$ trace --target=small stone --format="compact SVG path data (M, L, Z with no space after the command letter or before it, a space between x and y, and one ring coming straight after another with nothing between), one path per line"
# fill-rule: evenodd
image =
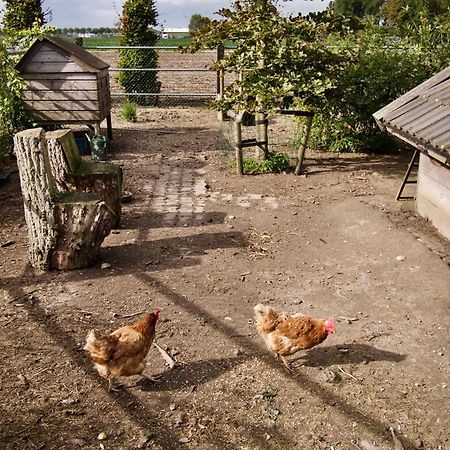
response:
M110 263L102 263L101 265L101 269L108 269L112 267Z
M105 432L101 432L100 434L99 432L97 439L103 441L101 440L106 440L107 438L107 434Z
M170 411L174 411L176 409L176 405L175 403L171 403L169 406Z
M405 256L401 255L398 256L397 255L395 259L398 261L403 261L407 258Z

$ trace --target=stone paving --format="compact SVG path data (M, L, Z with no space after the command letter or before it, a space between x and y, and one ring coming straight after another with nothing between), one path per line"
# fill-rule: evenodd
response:
M204 177L205 169L175 168L165 168L153 185L144 186L145 190L151 195L150 210L163 216L163 223L167 226L194 226L203 223L208 219L205 213L206 202L219 203L234 203L243 208L249 208L260 204L271 209L278 209L278 201L273 197L266 197L260 194L248 194L236 197L231 194L208 191Z

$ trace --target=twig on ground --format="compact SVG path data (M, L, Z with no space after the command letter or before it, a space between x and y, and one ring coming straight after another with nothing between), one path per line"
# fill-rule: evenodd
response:
M44 368L38 371L34 374L28 377L28 380L30 380L40 374L46 371L50 370L50 367L45 367L47 368Z
M347 372L339 366L337 366L340 371L346 375L357 381L359 381L358 378L357 378L351 374Z
M137 312L125 315L119 315L119 314L117 315L121 318L125 318L123 319L127 318L136 317L134 316L140 315L145 313L145 311L139 311Z
M153 344L158 350L161 354L163 358L169 366L172 370L176 363L175 362L164 349L162 349L159 345L154 342L153 343Z
M25 293L13 298L14 299L9 300L8 303L12 303L30 295L37 291L43 289L41 288L37 288L29 292Z

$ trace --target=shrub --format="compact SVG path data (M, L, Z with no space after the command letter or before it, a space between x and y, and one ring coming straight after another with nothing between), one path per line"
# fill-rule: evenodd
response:
M121 20L119 43L122 46L153 46L156 44L158 37L151 27L156 25L156 21L157 13L151 0L127 0L124 5ZM157 79L157 75L156 71L121 71L118 78L121 85L126 93L156 93L160 92L160 83ZM119 66L123 68L138 69L142 68L147 69L157 68L157 52L153 49L121 49L119 57ZM139 105L147 105L155 103L155 99L149 96L129 96L129 100L133 101Z

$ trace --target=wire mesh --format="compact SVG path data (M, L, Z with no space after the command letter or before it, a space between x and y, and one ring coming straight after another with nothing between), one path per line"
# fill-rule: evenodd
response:
M110 65L110 82L111 96L114 102L123 102L128 101L143 105L164 107L169 106L191 106L200 105L217 97L217 72L209 69L217 59L217 51L213 50L194 53L184 53L177 47L97 47L84 47ZM156 58L156 62L152 58Z

